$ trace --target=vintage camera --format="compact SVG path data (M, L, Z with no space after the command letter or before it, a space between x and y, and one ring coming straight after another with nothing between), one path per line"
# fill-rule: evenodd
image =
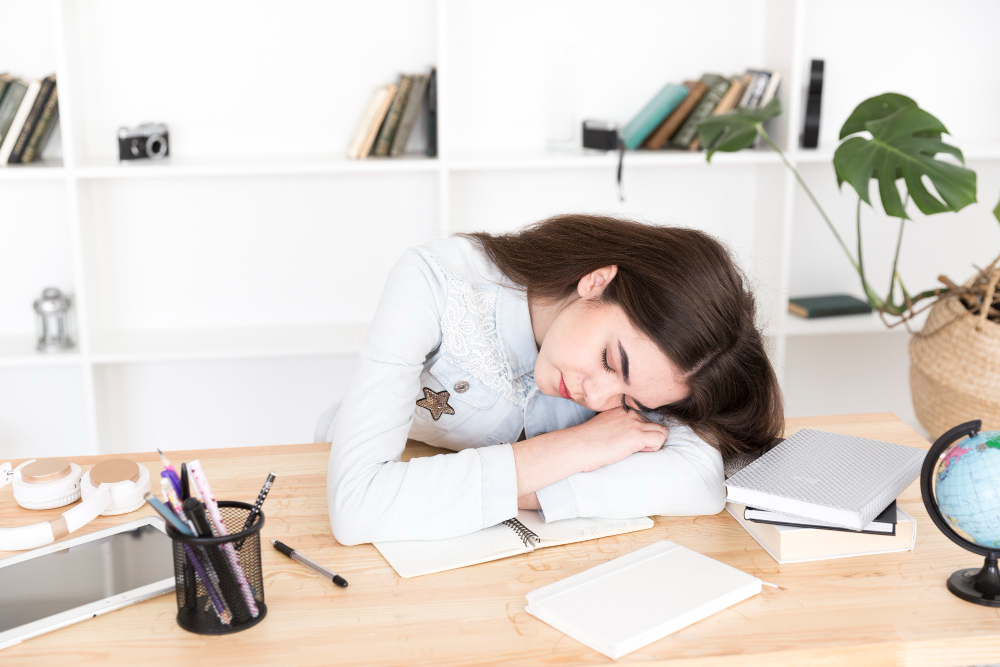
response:
M119 157L121 161L142 159L159 160L169 155L168 132L166 125L159 123L144 123L132 129L123 127L118 130L119 148Z

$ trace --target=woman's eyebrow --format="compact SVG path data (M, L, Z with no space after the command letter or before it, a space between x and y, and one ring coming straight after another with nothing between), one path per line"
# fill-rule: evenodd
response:
M622 375L626 385L630 385L629 368L629 358L620 340L618 343L618 348L620 356Z

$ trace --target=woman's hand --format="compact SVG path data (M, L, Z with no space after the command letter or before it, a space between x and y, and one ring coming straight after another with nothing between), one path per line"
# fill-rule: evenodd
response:
M669 433L665 426L648 421L635 411L626 412L622 407L598 413L591 420L575 426L537 436L512 444L517 478L517 496L521 498L553 483L579 472L588 472L623 459L636 452L660 450Z
M567 429L567 434L571 433L575 441L575 448L581 457L582 471L591 471L606 465L619 461L636 452L650 452L660 450L667 438L669 429L658 423L649 421L635 410L625 411L622 407L601 412L588 421Z

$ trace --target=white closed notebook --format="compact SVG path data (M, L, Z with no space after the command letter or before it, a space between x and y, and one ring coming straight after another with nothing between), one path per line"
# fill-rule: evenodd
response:
M761 592L761 580L725 564L669 541L663 541L594 567L528 594L526 611L562 632L611 658L616 659Z

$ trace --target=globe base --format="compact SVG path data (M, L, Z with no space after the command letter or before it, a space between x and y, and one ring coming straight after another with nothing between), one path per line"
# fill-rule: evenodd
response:
M982 569L972 568L959 570L953 573L947 582L948 590L961 599L977 604L993 607L1000 607L1000 573L997 566L997 557L990 553Z

